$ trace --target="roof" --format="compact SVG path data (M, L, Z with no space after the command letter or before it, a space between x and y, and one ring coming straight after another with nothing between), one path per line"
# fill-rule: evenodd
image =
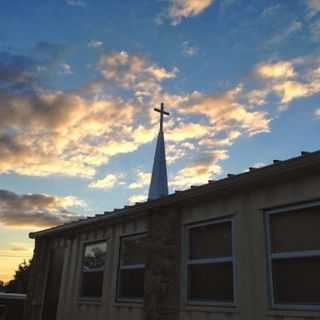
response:
M214 198L216 196L227 195L237 191L242 191L246 188L255 187L258 185L274 183L278 179L288 179L291 177L304 176L308 173L320 172L320 150L313 152L301 152L301 156L282 161L278 160L274 160L272 164L263 167L255 168L251 168L247 171L239 174L228 174L225 178L215 181L208 181L208 183L200 186L191 186L191 188L183 191L179 191L162 198L148 201L125 207L101 214L71 222L51 228L36 232L30 233L30 238L36 238L46 236L52 236L76 229L86 227L95 223L106 222L110 223L119 221L125 217L136 217L137 214L142 214L148 211L170 206L182 207L191 202L206 197Z

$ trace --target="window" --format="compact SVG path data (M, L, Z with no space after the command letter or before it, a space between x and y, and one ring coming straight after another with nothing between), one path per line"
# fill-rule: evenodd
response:
M273 306L281 308L306 309L311 309L320 308L320 278L319 274L320 266L320 238L319 234L320 226L320 208L319 203L312 203L306 206L296 206L283 209L279 209L268 211L266 216L267 220L268 248L270 279L270 284Z
M81 293L81 297L98 298L102 296L103 280L104 271L107 252L107 241L95 242L97 243L86 244L84 247L82 263L82 272Z
M225 304L233 304L234 300L234 264L232 242L232 220L228 219L190 226L188 228L188 248L187 271L188 301L199 303Z
M118 299L120 300L141 301L144 296L144 280L145 258L145 241L146 237L144 233L143 235L137 235L133 236L125 237L121 239L120 250L119 262L118 283Z

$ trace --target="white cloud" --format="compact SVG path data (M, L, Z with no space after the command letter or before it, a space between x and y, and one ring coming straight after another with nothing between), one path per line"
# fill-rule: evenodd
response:
M136 194L138 195L133 195L128 198L128 202L131 204L133 204L141 202L145 202L147 199L148 198L144 195L142 194L140 195Z
M180 94L171 94L164 89L163 81L176 77L177 71L174 67L165 68L154 63L143 57L123 51L102 55L97 66L101 72L102 76L79 90L66 92L44 88L32 88L32 95L25 91L17 93L0 89L0 135L0 172L38 176L63 175L92 178L97 174L97 169L106 164L114 157L136 151L141 146L153 140L157 134L159 117L150 106L157 106L162 100L173 116L165 120L168 164L172 164L178 160L183 160L193 164L193 169L181 170L181 175L187 177L192 170L204 172L202 181L210 175L208 165L195 161L194 157L209 154L218 149L228 148L240 138L270 131L270 123L273 117L271 108L267 108L271 98L280 105L287 104L298 98L307 97L320 92L320 74L319 61L309 57L261 63L241 82L230 89L218 94L206 94L199 92ZM118 184L110 178L106 178L91 182L90 187L107 188ZM105 94L110 87L127 91L127 97L122 99ZM213 171L218 172L220 157L213 165ZM146 184L141 182L137 175L137 181L131 187Z
M315 117L315 118L320 120L320 108L319 108L317 109L316 109L314 113Z
M228 158L226 150L216 150L206 155L201 159L189 165L178 171L174 177L169 181L170 186L174 188L184 189L193 185L199 185L203 184L208 183L208 180L212 179L216 176L222 173L222 167L217 163L221 160L224 160Z
M240 103L240 97L243 91L241 85L231 90L225 92L221 95L209 96L198 94L193 97L191 96L186 108L182 111L191 114L201 114L207 117L208 120L211 125L213 132L227 132L238 128L246 132L251 136L263 132L269 132L269 125L270 119L268 119L266 112L249 110L246 106Z
M92 40L88 42L88 47L94 48L98 48L103 46L103 42L101 41L96 40Z
M107 81L113 81L120 86L126 89L131 90L135 93L136 96L148 96L152 95L155 96L161 92L162 88L160 84L162 81L175 78L178 71L177 67L169 70L152 63L145 58L141 56L134 55L130 56L126 51L122 51L102 56L98 63L98 67L104 77Z
M255 73L266 82L259 89L255 89L255 93L256 97L251 97L251 102L255 101L261 104L267 103L267 96L271 94L277 95L280 101L280 110L283 110L288 104L297 99L304 98L320 93L320 68L318 59L313 57L301 57L287 61L282 61L270 63L262 63L255 68ZM247 99L249 100L250 91L247 94Z
M151 173L145 172L143 170L139 169L136 174L136 181L132 183L127 187L130 189L140 189L146 187L144 186L148 186L151 180Z
M172 25L176 25L180 23L182 18L199 15L201 13L206 9L212 4L213 4L214 0L171 0L170 6L169 9L169 16L172 20Z
M294 78L296 75L293 64L291 62L285 61L278 61L280 62L270 63L265 63L259 64L255 69L255 73L256 71L257 75L263 78L267 78L284 79Z
M122 184L123 184L123 180L124 176L123 174L108 174L102 179L91 182L88 187L90 188L103 189L111 189L117 185Z

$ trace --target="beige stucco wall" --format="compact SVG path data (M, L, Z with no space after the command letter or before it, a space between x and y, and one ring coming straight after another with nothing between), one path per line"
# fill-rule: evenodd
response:
M309 200L320 199L320 177L315 175L311 177L274 185L249 191L244 190L240 193L230 195L226 197L204 201L199 201L192 205L171 209L172 213L180 211L181 217L181 234L182 256L180 270L181 287L180 302L176 310L181 320L267 320L320 319L320 312L294 311L272 311L269 303L267 279L266 244L263 209L291 204ZM148 231L146 219L141 217L129 222L110 226L102 227L94 231L83 232L71 240L61 240L66 249L57 320L68 320L72 319L83 320L93 319L98 320L107 319L118 320L139 320L144 318L143 304L116 303L115 299L119 245L119 240L121 236ZM184 279L185 273L185 229L188 224L217 218L226 216L234 216L234 250L236 265L236 303L234 307L194 306L188 305L185 298L186 286ZM103 296L100 302L79 299L80 270L83 245L89 241L96 241L109 238L109 251L105 271Z

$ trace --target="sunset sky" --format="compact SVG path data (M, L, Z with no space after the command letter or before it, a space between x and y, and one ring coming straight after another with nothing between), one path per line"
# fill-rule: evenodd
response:
M223 177L228 173L241 173L250 166L262 166L276 159L284 159L296 156L303 150L312 151L319 149L320 117L320 0L110 0L1 0L0 16L0 280L9 280L18 263L32 254L33 243L28 237L29 232L63 223L82 215L93 215L145 199L148 190L159 117L153 110L163 101L171 116L166 118L165 133L170 192Z

